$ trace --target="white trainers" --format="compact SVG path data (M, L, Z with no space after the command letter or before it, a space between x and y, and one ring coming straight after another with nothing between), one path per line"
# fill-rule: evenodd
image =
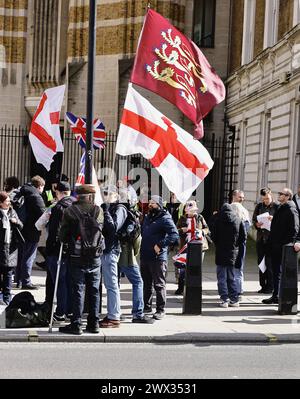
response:
M218 305L223 308L228 308L229 304L228 305L228 301L223 301Z
M240 305L238 301L236 302L231 302L230 300L229 305L229 307L239 307Z

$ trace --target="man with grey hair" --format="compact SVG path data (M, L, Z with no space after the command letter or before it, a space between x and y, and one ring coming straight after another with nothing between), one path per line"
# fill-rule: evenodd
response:
M280 204L279 208L276 211L272 220L271 225L270 238L272 266L274 289L271 297L262 301L264 304L278 304L278 296L281 273L282 252L283 246L290 243L294 243L298 240L299 234L299 216L295 204L292 200L293 193L289 188L285 188L278 193L278 200Z

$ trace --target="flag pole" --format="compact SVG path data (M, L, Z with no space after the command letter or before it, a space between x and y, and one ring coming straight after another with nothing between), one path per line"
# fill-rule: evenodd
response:
M95 49L96 35L96 16L97 12L96 5L96 0L89 0L89 39L88 62L88 72L87 95L87 110L86 114L87 118L86 123L86 147L85 170L85 183L91 184L92 182L93 154L93 128L94 130L93 121L93 116L94 106L93 102L94 82Z

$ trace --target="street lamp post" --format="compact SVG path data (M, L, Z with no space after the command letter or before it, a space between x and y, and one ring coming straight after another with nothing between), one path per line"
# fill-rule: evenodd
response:
M86 124L86 147L85 170L85 183L89 184L92 183L93 156L93 116L94 106L93 102L94 84L94 76L95 54L96 32L96 0L90 0L89 5L89 39L88 62L88 72L87 95L87 101Z

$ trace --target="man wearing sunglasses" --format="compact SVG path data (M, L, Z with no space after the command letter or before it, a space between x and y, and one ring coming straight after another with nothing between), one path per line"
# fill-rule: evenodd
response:
M295 204L292 200L293 192L289 189L285 187L282 191L278 192L278 201L280 205L273 217L271 225L270 237L271 253L274 289L271 297L262 301L264 304L278 304L278 297L279 285L281 274L281 268L282 252L283 246L289 243L299 241L299 216ZM296 251L298 246L295 243L295 249Z

